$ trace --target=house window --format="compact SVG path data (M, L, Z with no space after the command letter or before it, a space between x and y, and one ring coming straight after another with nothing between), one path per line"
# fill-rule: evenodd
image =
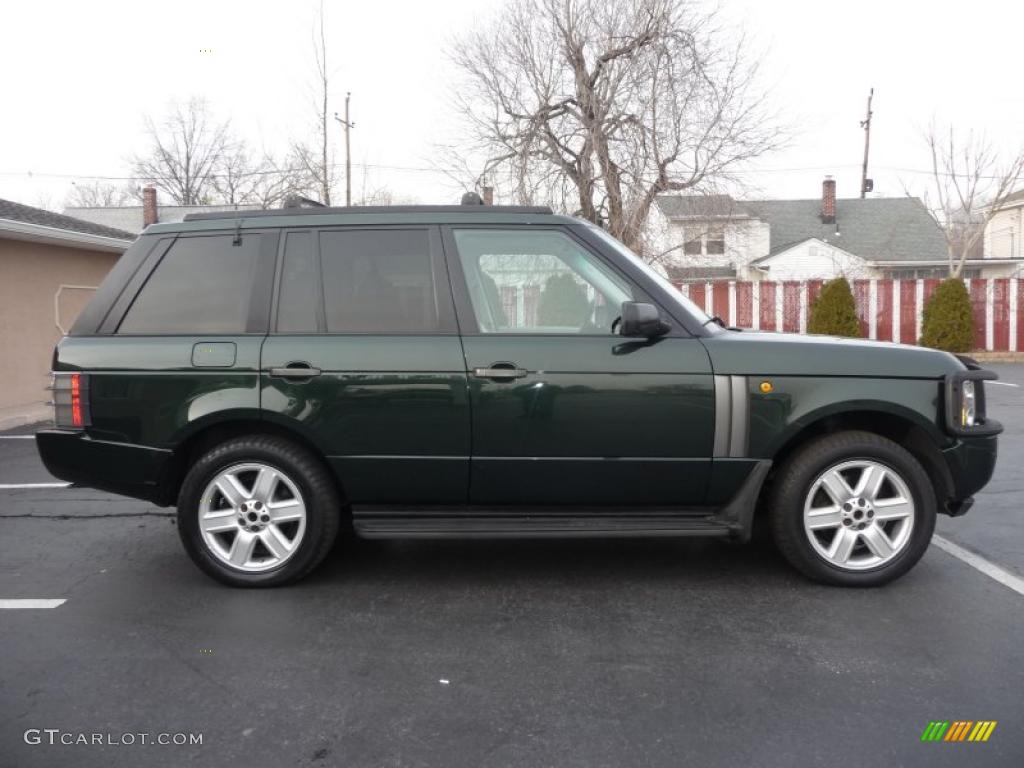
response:
M709 255L721 255L725 253L725 238L724 227L712 227L706 235L706 253Z
M683 243L683 253L690 256L709 255L723 255L725 251L725 228L720 225L703 226L699 232L695 232L691 234L689 239Z

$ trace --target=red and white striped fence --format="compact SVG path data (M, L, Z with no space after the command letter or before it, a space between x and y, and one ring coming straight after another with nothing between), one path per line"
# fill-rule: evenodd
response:
M712 282L692 281L677 283L680 290L709 314L719 316L730 325L744 328L806 333L809 306L820 293L824 280L804 281L716 281ZM916 344L920 337L924 303L939 283L939 279L898 280L880 279L859 279L851 282L863 338ZM1024 342L1024 312L1018 311L1024 304L1024 280L1015 278L965 280L972 304L976 350L1020 351Z

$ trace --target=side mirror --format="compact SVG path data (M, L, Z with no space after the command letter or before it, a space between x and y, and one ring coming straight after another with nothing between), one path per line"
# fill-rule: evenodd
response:
M621 309L620 335L626 337L634 337L651 338L663 335L671 329L670 325L661 319L660 313L656 307L648 303L632 302L622 302Z

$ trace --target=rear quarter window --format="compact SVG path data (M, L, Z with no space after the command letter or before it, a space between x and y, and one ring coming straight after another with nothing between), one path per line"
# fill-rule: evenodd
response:
M232 235L178 237L141 289L118 328L118 334L240 334L245 332L261 239L257 234L246 234L237 246Z

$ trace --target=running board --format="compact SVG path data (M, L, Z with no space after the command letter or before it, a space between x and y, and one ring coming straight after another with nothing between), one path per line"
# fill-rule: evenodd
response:
M501 512L489 513L482 511L467 515L409 515L387 514L355 515L353 521L355 532L363 538L546 538L694 536L726 537L730 535L730 527L709 518L639 513L610 514L598 512L591 514L538 514L536 510L518 515L511 515Z
M689 509L601 509L583 510L561 507L547 509L502 507L487 509L472 507L413 507L353 506L353 529L362 538L519 538L588 537L730 537L744 541L749 539L757 497L772 463L765 459L755 466L730 502L720 509L697 508Z

